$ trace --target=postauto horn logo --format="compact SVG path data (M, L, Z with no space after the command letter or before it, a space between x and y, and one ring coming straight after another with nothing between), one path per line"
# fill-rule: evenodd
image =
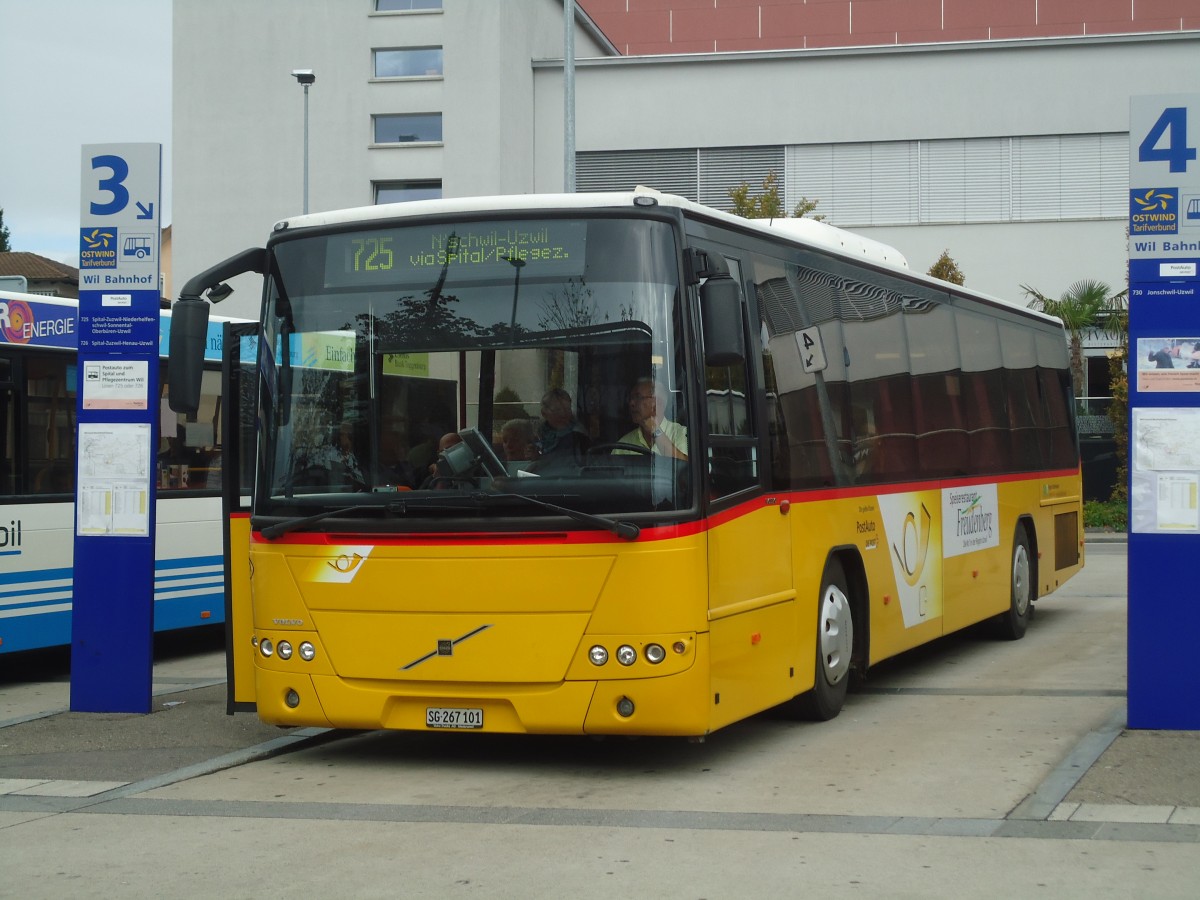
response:
M103 228L82 228L80 239L80 269L117 269L117 235L115 230Z
M1178 194L1175 190L1167 188L1138 189L1130 191L1130 235L1174 234L1178 233Z

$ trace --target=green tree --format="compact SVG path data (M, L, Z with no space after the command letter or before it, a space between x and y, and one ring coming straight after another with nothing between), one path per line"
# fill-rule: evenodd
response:
M788 216L784 211L783 197L779 184L778 175L772 170L764 177L760 193L752 196L749 184L743 181L738 187L730 189L728 193L733 204L732 213L743 217L755 219L764 218L783 218ZM821 222L825 216L814 214L819 201L802 197L792 213L792 217L800 218L807 216Z
M815 213L815 209L819 204L820 200L810 200L806 197L801 197L801 199L793 211L792 216L796 218L808 217L818 221L824 221L825 216Z
M8 228L4 223L3 218L3 208L0 208L0 252L6 252L11 251L10 232Z
M928 271L930 276L961 286L965 281L963 273L946 249Z
M1055 300L1027 285L1020 285L1033 307L1061 319L1068 334L1070 354L1070 365L1075 396L1083 396L1084 369L1082 343L1085 330L1096 329L1119 336L1120 321L1124 319L1127 328L1127 290L1113 294L1109 285L1100 281L1085 279L1074 282L1063 295Z

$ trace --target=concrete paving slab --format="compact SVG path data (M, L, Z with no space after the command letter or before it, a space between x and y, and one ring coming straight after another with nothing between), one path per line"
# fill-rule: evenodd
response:
M23 897L160 897L167 882L173 896L184 898L218 896L268 898L295 896L457 898L608 898L629 894L667 898L791 897L816 892L824 898L960 898L970 900L1033 896L1061 898L1144 897L1193 900L1200 875L1200 854L1194 844L1097 845L1084 841L673 829L345 821L259 818L247 820L77 813L29 823L7 835L0 851L8 891Z
M1200 807L1176 807L1169 820L1170 824L1191 825L1200 825Z
M1113 698L1038 698L1036 702L1009 697L854 696L841 716L828 724L799 724L763 716L734 727L698 746L671 739L599 742L568 738L375 732L349 736L288 755L164 787L149 797L246 801L326 802L334 798L347 803L484 805L494 803L532 807L641 808L685 808L694 810L960 818L1001 818L1031 793L1070 749L1068 736L1087 732L1112 714ZM781 770L779 758L795 761ZM590 786L581 795L580 779Z
M47 783L47 779L0 778L0 794L6 794L24 791L38 786Z
M1167 823L1175 807L1154 805L1128 805L1081 803L1071 817L1072 821L1082 821L1124 823Z
M55 814L55 813L36 811L24 811L0 810L0 831ZM0 842L0 865L3 865L2 861L4 857L2 842Z
M1080 803L1059 803L1047 818L1048 821L1068 821L1079 807Z
M129 782L105 781L61 780L50 780L10 793L21 796L64 797L92 797L123 786Z

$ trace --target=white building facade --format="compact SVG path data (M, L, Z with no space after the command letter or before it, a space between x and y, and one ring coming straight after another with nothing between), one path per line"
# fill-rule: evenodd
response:
M1080 278L1100 279L1118 290L1125 286L1129 97L1197 89L1200 32L746 53L621 57L581 11L575 29L575 135L578 190L627 189L640 183L728 209L730 188L744 181L757 188L769 171L778 175L789 209L806 196L828 222L894 245L922 272L947 250L976 290L1024 304L1023 284L1055 297ZM414 197L561 191L564 177L564 18L561 0L254 0L176 0L174 8L173 261L176 289L191 275L248 246L262 245L275 221L302 210L304 98L291 70L312 69L317 76L309 97L309 206L312 211ZM256 315L257 286L245 279L222 313Z

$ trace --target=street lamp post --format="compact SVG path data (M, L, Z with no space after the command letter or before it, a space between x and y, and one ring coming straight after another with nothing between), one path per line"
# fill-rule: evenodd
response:
M307 214L309 210L309 87L316 81L314 71L310 69L296 69L291 73L303 87L304 95L303 159L303 213Z
M515 340L515 331L518 305L519 289L519 285L521 270L525 264L525 260L519 258L514 256L500 256L514 267L515 272L514 281L514 290L512 304L512 312L510 322L510 340Z

